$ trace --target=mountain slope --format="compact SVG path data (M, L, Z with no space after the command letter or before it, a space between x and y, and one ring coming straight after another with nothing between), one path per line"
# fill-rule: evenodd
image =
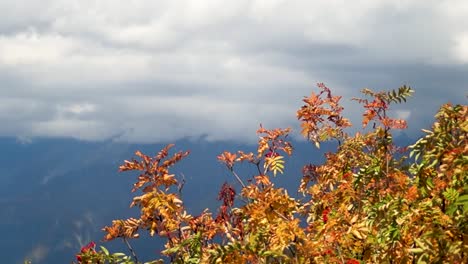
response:
M2 236L0 243L4 263L21 263L26 258L32 259L34 264L45 263L50 264L69 263L80 246L92 240L99 241L103 234L100 230L104 225L109 225L113 219L132 217L138 214L138 209L128 207L133 195L130 190L137 175L130 173L117 173L118 167L125 159L132 159L134 151L139 150L148 155L155 155L165 144L127 144L110 141L104 142L85 142L68 139L39 139L27 144L22 144L11 138L0 138L0 147L3 151L0 155L0 229ZM207 207L215 211L218 204L216 199L219 188L226 181L238 185L229 173L215 158L225 150L233 152L238 150L255 151L257 147L227 142L212 143L203 141L196 142L183 140L176 143L175 150L190 150L191 154L174 167L173 172L179 177L185 177L186 182L182 195L189 212L195 215ZM294 195L300 180L302 166L307 163L316 163L323 160L323 152L333 150L333 144L324 144L319 151L308 142L292 142L295 149L294 157L287 162L285 174L275 178L277 185L285 187ZM161 248L161 243L143 237L132 242L138 254L144 259L152 258ZM255 170L247 166L239 166L238 173L245 178L255 175ZM123 243L117 241L105 244L109 249L124 251Z

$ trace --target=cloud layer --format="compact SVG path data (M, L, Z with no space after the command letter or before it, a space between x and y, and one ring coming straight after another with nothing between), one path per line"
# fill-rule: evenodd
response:
M374 1L291 1L269 0L247 1L96 1L26 0L8 1L0 0L0 10L4 10L0 20L0 123L0 135L30 138L39 136L70 137L87 140L99 140L111 138L136 142L171 141L186 137L213 140L251 140L259 123L269 127L295 126L294 114L302 96L309 94L316 82L325 82L339 94L350 97L357 96L360 88L388 89L407 84L417 89L414 99L400 111L416 128L432 117L439 104L449 101L465 104L468 79L468 29L468 3L464 1ZM356 117L360 109L346 100L345 104L351 117Z

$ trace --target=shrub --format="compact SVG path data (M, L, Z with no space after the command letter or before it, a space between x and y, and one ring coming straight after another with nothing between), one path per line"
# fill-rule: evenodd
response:
M284 189L272 183L271 178L283 173L285 157L293 155L293 148L287 137L290 129L267 129L260 127L257 132L260 136L256 152L223 152L217 157L243 188L239 190L225 182L219 193L220 206L216 213L205 210L197 216L188 215L180 198L181 183L169 169L190 153L180 152L170 155L171 144L161 150L154 158L136 151L137 158L120 165L120 171L138 171L139 175L132 191L140 191L141 195L134 197L131 205L140 208L140 217L113 221L112 225L104 227L106 241L121 238L131 248L127 241L138 237L141 230L166 240L165 249L160 253L173 263L424 263L468 263L468 183L467 105L443 105L435 116L436 120L431 130L423 130L426 135L407 148L398 148L393 141L392 134L395 129L406 129L406 121L389 117L389 110L392 105L405 102L413 91L407 86L388 92L375 92L368 89L361 90L365 98L353 99L364 106L362 129L351 136L345 128L352 126L349 120L342 116L341 97L333 95L325 85L318 84L319 91L303 99L304 104L297 112L302 135L318 147L322 142L332 140L337 142L336 151L325 153L326 161L322 164L306 164L303 168L303 176L298 189L303 197L295 199ZM136 263L138 259L131 249L132 258L119 254L111 254L103 247L97 252L93 243L78 255L78 263ZM235 167L239 163L250 163L258 173L251 178L238 174ZM146 263L163 263L162 259Z

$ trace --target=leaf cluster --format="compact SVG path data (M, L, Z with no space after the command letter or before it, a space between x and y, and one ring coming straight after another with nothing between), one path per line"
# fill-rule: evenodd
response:
M324 153L326 160L323 164L306 164L302 169L303 176L298 188L299 198L293 197L283 188L275 186L271 178L284 173L286 162L285 156L293 156L293 148L288 136L290 129L266 129L261 126L258 131L259 138L257 152L223 152L217 157L241 187L238 191L233 183L224 183L217 198L221 202L217 212L203 211L197 217L187 214L180 196L182 182L169 172L170 168L186 156L189 152L179 152L169 157L170 144L153 158L136 151L139 160L126 161L119 170L140 172L132 191L141 191L141 195L134 198L131 204L140 208L140 217L113 221L112 225L104 228L105 240L138 238L139 231L144 230L166 241L165 248L160 253L174 263L449 263L468 263L468 146L467 142L468 122L468 106L444 104L435 116L436 120L431 130L424 130L427 134L407 149L396 146L391 135L395 129L405 129L406 122L389 116L391 104L405 102L414 90L406 86L387 92L375 92L369 89L361 91L367 98L355 100L364 106L362 125L366 127L371 121L374 126L351 135L345 131L352 123L342 115L341 97L332 95L331 90L323 84L318 84L319 91L305 98L296 115L301 124L302 135L318 147L323 141L336 140L338 145L335 151ZM248 163L256 169L256 175L239 175L236 171L237 163ZM103 248L101 252L88 253L110 255Z

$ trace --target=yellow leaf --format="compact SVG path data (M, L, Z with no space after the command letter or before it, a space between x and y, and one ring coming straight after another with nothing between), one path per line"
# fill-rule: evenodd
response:
M355 237L359 239L363 239L363 236L361 234L358 230L355 229L351 231L351 232Z

